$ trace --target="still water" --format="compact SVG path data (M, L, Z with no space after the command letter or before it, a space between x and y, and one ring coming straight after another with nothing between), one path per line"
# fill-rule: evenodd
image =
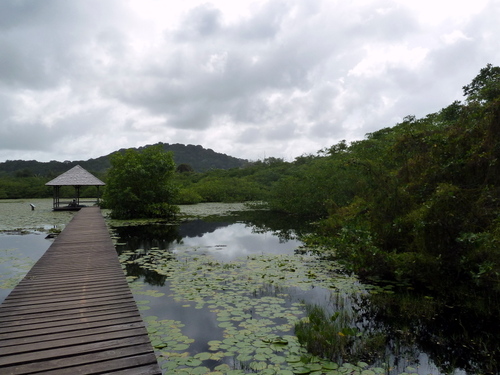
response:
M153 225L114 228L120 258L131 281L131 287L145 319L148 323L157 354L165 374L192 373L242 374L247 373L275 374L312 373L317 375L346 373L359 374L473 374L459 367L464 359L454 359L439 342L441 338L432 336L421 323L422 317L415 313L414 325L403 323L408 332L393 334L402 327L388 327L382 306L387 305L386 294L361 283L354 276L344 274L337 265L319 261L301 248L302 243L295 238L294 231L279 225L261 222L256 224L234 216L209 221L201 220L188 221L179 226ZM360 332L382 332L396 336L389 339L381 354L369 363L358 361L354 363L340 360L316 363L297 341L294 331L296 322L306 319L306 304L323 306L330 314L342 308L356 315L353 325ZM431 352L426 352L412 330L416 327L427 339ZM432 310L425 318L443 323L436 310ZM441 368L432 360L432 350L437 350ZM373 306L369 306L372 293L381 295ZM282 338L287 345L275 345ZM397 337L413 335L411 339ZM419 310L416 305L409 309Z
M429 298L401 297L396 289L371 287L360 282L355 276L346 274L336 264L320 261L304 249L296 236L306 230L289 220L284 222L262 212L248 213L233 215L215 216L187 221L179 225L156 224L123 226L110 222L117 250L139 307L146 322L161 365L165 374L242 374L249 373L289 375L302 373L334 375L344 373L370 375L379 373L390 374L451 374L455 375L498 374L499 338L498 312L488 314L473 303L466 307L440 303ZM318 360L307 353L295 337L295 324L306 319L306 306L321 305L330 315L340 310L349 312L353 317L352 326L360 333L381 332L389 338L380 357L367 361ZM0 302L53 242L45 238L46 232L34 229L25 234L21 231L11 231L9 221L19 229L19 220L3 220L8 230L0 233ZM47 205L46 212L25 212L22 221L29 223L30 228L41 228L63 225L71 218L53 217Z
M31 232L27 234L21 234L17 232L4 233L0 233L0 303L4 300L17 283L22 280L24 276L34 264L52 244L52 240L44 238L48 235L42 232Z

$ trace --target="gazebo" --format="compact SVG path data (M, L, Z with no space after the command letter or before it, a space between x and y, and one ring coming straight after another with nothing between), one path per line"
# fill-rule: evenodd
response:
M92 203L99 203L99 187L105 185L105 183L87 171L79 165L76 166L52 180L46 183L45 185L54 187L53 204L53 210L57 211L70 210L78 210L85 206L80 200L80 190L81 186L96 186L97 190L97 201ZM65 202L61 202L60 193L61 186L73 186L75 189L75 198L71 201Z

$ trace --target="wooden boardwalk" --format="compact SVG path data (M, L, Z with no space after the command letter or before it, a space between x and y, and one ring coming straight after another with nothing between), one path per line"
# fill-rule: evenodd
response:
M99 208L93 207L80 210L42 257L0 306L0 374L124 374L161 374L143 322L125 278L114 247Z

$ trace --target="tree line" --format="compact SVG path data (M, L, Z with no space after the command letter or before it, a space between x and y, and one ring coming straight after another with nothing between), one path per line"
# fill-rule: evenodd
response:
M323 255L341 260L346 268L366 277L395 280L430 289L446 290L446 286L473 285L492 293L500 290L500 68L488 64L463 90L465 98L463 102L456 101L439 111L421 118L406 116L401 123L366 135L365 139L349 143L342 141L313 155L303 155L291 162L270 158L239 169L210 172L206 174L184 174L179 179L183 202L259 200L265 201L271 210L297 216L317 224L317 232L304 239L310 244L321 246Z
M500 74L500 68L488 64L463 90L465 98L463 102L456 101L439 111L420 118L408 116L400 123L366 135L365 139L349 143L342 141L313 155L303 155L290 162L277 158L269 158L229 169L214 169L199 173L187 163L175 164L174 155L158 156L152 151L150 157L159 157L164 168L160 173L164 178L159 200L147 192L153 188L136 184L138 191L146 192L147 199L130 195L126 200L150 202L149 215L168 215L175 212L172 205L211 202L263 201L271 210L299 217L317 224L317 232L304 239L308 243L320 247L324 256L336 258L345 264L346 268L366 277L397 280L431 289L466 283L494 291L500 291ZM44 176L0 176L0 198L51 196L51 190L44 187ZM127 156L134 161L135 182L140 182L142 172L138 156L143 150L136 150ZM104 182L125 177L113 169L113 159L110 171L98 175ZM123 169L127 151L116 155L115 169ZM119 193L108 186L105 190L108 202ZM137 194L131 190L126 194Z
M367 135L366 139L348 144L341 142L302 162L297 161L289 173L278 180L271 190L270 205L275 209L319 220L318 236L311 236L308 241L324 246L325 254L343 261L346 267L361 275L403 281L433 289L445 290L447 286L473 284L492 293L500 290L500 69L488 64L470 84L463 87L465 99L463 103L457 101L439 111L418 119L410 115L394 127L382 129Z

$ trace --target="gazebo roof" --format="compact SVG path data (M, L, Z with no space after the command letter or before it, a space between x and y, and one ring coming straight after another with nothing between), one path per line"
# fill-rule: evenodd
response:
M79 165L76 166L52 180L46 183L45 185L52 186L102 186L106 184L87 171Z

